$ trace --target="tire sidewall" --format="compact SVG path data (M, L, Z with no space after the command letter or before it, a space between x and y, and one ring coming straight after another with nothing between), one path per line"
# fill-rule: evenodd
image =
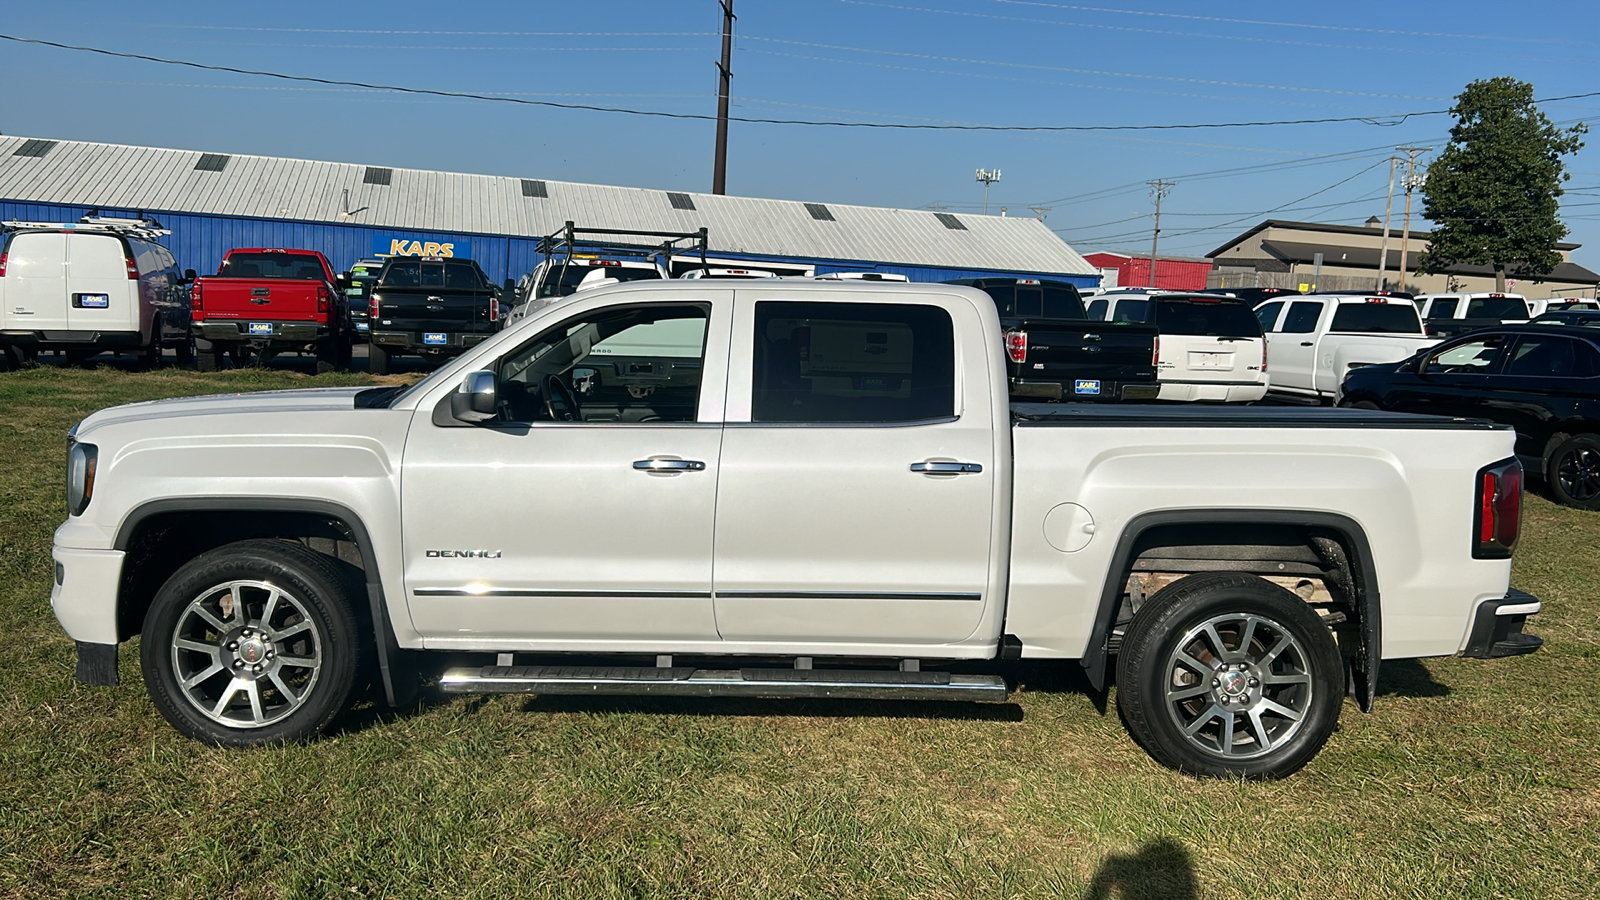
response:
M251 746L301 740L321 731L344 711L355 691L361 656L361 642L356 619L351 611L336 568L317 554L289 542L257 540L237 543L203 554L180 568L159 590L144 621L141 642L141 666L150 697L165 719L186 736L222 746ZM183 610L202 592L223 583L238 580L269 581L295 597L307 611L321 647L324 660L311 696L299 707L276 722L256 728L232 728L212 720L193 707L178 684L173 668L171 641Z
M1292 774L1313 759L1335 727L1342 704L1343 663L1330 633L1299 597L1253 575L1234 573L1210 573L1181 579L1151 597L1144 616L1135 618L1118 659L1118 707L1136 740L1161 763L1190 774L1216 777L1279 778ZM1257 758L1233 760L1206 752L1189 742L1166 708L1167 661L1187 630L1215 616L1238 613L1257 614L1292 632L1304 650L1311 673L1314 698L1298 731L1286 744Z

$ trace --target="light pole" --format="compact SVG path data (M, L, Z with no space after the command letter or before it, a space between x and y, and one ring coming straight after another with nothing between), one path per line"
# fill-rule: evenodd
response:
M984 199L984 214L988 215L988 195L990 183L998 182L1001 178L1001 170L997 169L991 171L980 168L976 172L976 180L985 184Z

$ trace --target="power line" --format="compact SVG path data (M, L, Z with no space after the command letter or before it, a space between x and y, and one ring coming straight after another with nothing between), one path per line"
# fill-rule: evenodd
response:
M1531 43L1569 44L1587 46L1600 46L1598 42L1545 38L1535 38L1504 35L1482 35L1384 29L1376 28L1233 18L1177 13L1062 4L1037 0L994 0L1017 5L1140 16L1159 17L1224 23L1391 35L1414 37L1432 37L1456 39L1495 40Z
M307 76L172 59L0 33L1 40L120 58L220 72L334 86L551 108L612 113L649 117L701 121L717 119L713 115L659 111L535 100L499 95L391 85ZM1391 114L1297 119L1199 123L1126 125L967 125L832 121L729 117L729 121L760 124L931 131L1075 133L1208 129L1360 122L1377 126L1393 127L1413 118L1450 114L1450 109L1440 109ZM1533 101L1539 103L1600 96L1599 91Z
M1358 91L1330 88L1316 88L1264 83L1242 82L1131 72L1124 72L978 59L810 42L745 34L742 39L776 44L946 62L1004 67L1038 71L1049 71L1123 78L1191 83L1230 87L1374 97L1392 99L1444 100L1449 98Z

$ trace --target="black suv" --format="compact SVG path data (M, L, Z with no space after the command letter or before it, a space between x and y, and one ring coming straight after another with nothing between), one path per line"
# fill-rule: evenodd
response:
M1344 381L1341 406L1485 419L1512 425L1517 432L1516 453L1530 474L1542 477L1555 501L1582 509L1600 509L1600 328L1555 324L1524 324L1484 329L1443 342L1403 362L1362 367L1351 371Z

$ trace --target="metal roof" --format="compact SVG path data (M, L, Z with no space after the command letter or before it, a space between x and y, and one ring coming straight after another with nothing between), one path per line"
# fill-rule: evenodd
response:
M523 190L523 178L393 168L387 184L372 184L367 165L232 154L215 153L60 140L39 156L18 155L30 138L0 135L0 200L344 224L459 233L534 237L554 233L569 219L584 227L686 232L707 226L715 251L996 271L1096 275L1096 269L1036 218L960 214L961 229L945 224L933 211L826 204L831 219L814 216L805 202L691 193L689 205L669 197L669 191L542 180L545 196Z

